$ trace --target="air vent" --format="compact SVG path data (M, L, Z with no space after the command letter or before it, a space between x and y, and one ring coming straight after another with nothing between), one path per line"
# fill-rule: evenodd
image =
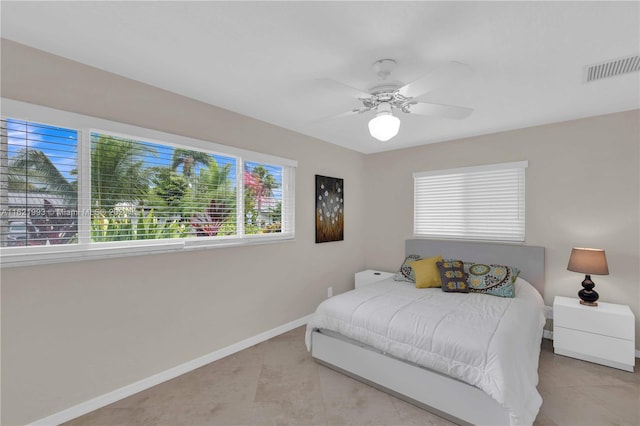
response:
M585 67L585 81L590 82L627 73L640 71L640 55L631 56L612 60L601 63L588 66Z

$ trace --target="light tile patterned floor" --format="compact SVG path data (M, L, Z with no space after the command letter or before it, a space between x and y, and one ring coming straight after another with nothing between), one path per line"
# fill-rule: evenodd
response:
M71 421L66 425L128 425L190 425L392 425L402 426L425 425L452 425L448 421L315 363L307 352L304 343L304 326L189 373ZM545 340L542 347L539 390L544 400L535 425L640 425L640 372L630 373L555 355L550 341Z

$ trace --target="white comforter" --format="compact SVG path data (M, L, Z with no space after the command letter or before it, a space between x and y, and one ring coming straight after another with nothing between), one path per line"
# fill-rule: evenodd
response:
M535 288L521 278L516 281L516 297L511 299L475 293L446 293L438 289L417 289L409 283L398 282L390 278L331 298L321 303L307 326L306 339L307 348L311 351L311 332L315 329L326 329L334 331L394 356L449 375L480 388L509 410L512 424L532 424L539 410L542 400L536 388L538 377L537 372L541 338L545 321L543 300Z

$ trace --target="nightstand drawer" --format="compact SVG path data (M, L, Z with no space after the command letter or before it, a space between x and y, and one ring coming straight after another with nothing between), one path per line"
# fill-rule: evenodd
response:
M554 306L554 324L564 328L581 331L633 341L635 339L634 320L634 316L628 306L599 302L599 306L593 307L581 305L577 299L565 298L557 297Z
M556 326L554 329L554 349L556 353L569 356L618 368L622 368L629 371L633 371L635 351L633 340L629 340L574 330Z

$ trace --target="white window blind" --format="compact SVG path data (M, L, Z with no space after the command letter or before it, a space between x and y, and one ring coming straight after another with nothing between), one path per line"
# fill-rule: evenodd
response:
M0 162L0 247L28 247L71 244L77 242L77 150L78 134L76 130L29 122L23 120L1 119Z
M419 237L497 241L525 241L525 172L528 162L522 161L473 167L414 173L414 236Z
M236 148L56 110L7 101L7 105L15 107L21 118L3 117L0 132L0 246L2 250L2 266L22 265L187 249L216 245L221 246L291 239L295 237L295 161Z
M239 158L221 154L215 154L196 149L177 147L157 142L151 142L116 136L105 132L92 131L91 136L91 192L90 196L91 216L91 242L136 241L175 238L238 236L237 211L237 195L238 189L236 171ZM279 176L272 176L282 168L272 167L273 173L267 173L262 177L279 186ZM247 194L247 209L258 195ZM263 229L257 227L254 233L261 233Z

